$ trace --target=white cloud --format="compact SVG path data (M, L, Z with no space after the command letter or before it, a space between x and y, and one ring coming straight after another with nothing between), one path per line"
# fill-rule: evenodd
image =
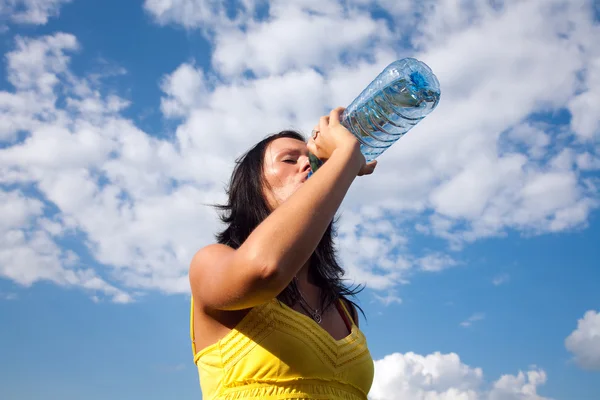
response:
M226 75L238 75L247 69L259 76L265 76L282 73L291 69L306 68L328 68L340 62L339 57L343 54L349 53L353 55L363 53L370 47L376 46L390 38L390 32L384 23L372 19L368 14L358 11L345 13L342 6L335 2L324 2L332 7L322 9L321 4L309 8L301 2L275 2L271 5L270 20L263 22L252 22L237 31L220 31L215 40L217 45L213 58L213 64L218 71Z
M577 167L584 171L591 171L600 170L600 151L596 151L597 155L594 155L588 152L580 153L582 154L577 155L576 161Z
M594 310L590 310L585 313L583 318L578 320L577 328L565 339L565 346L574 356L574 360L581 368L591 370L600 370L600 313Z
M187 116L192 109L200 107L206 104L210 95L204 81L204 72L200 69L196 69L192 64L181 64L172 74L165 76L160 87L167 96L161 100L161 110L166 117L178 117Z
M56 86L63 80L67 79L69 57L63 51L77 50L78 44L76 39L72 34L58 33L54 35L35 40L18 36L15 39L15 49L6 54L8 80L16 89L15 93L0 91L0 140L11 141L15 139L19 131L29 131L38 127L52 118L61 118L60 114L55 111L55 102L57 97L54 91Z
M402 304L403 302L401 298L397 296L395 290L390 290L387 295L380 295L376 293L373 294L374 299L379 302L386 306L388 306L395 303L398 304Z
M569 110L572 115L571 126L574 132L578 134L582 140L592 140L600 138L600 116L597 111L600 107L600 56L589 61L589 67L586 69L584 79L584 90L576 96L572 98L568 105Z
M158 23L163 24L179 24L189 29L198 28L208 32L216 27L226 28L230 27L236 23L242 23L248 20L251 16L255 7L254 0L242 0L228 3L218 0L145 0L143 5L145 10L153 16ZM236 6L235 15L231 15L228 6L231 7L234 2Z
M468 318L468 319L460 323L460 326L464 327L468 327L472 326L473 323L485 319L485 314L483 313L476 313L472 315Z
M508 228L535 234L584 226L590 211L597 206L597 188L586 183L577 169L563 163L564 153L556 154L556 149L567 145L565 139L569 133L546 124L527 119L533 113L562 109L581 86L576 80L580 68L591 68L587 55L599 52L585 33L591 28L590 15L564 2L554 2L555 7L564 6L561 13L550 12L551 6L544 2L518 3L506 3L502 13L483 12L475 25L465 24L444 34L431 30L438 36L426 43L428 48L418 56L431 65L442 83L442 102L434 113L381 157L379 169L373 178L360 181L360 191L353 192L351 203L357 207L366 202L396 211L386 214L400 219L406 212L430 208L433 212L427 225L419 224L420 231L448 239L455 248L483 237L503 235ZM352 73L346 81L334 76L344 71L340 68L331 76L336 87L352 87ZM562 34L565 23L574 23L568 41L554 40ZM575 42L582 46L584 57L574 50ZM445 1L444 8L459 3ZM441 6L438 17L446 18ZM345 95L336 97L345 101L351 99ZM589 166L588 158L580 159Z
M370 400L393 400L402 398L418 400L549 400L537 394L537 387L543 385L547 379L544 371L539 369L532 369L526 373L520 372L516 375L504 375L492 384L490 388L486 389L481 368L473 368L463 363L456 353L442 354L438 352L424 356L410 352L405 354L395 353L375 361L375 377L369 396Z
M100 265L108 267L109 276L127 288L159 289L168 292L184 292L188 290L186 274L188 263L198 244L210 240L215 229L216 217L202 204L215 202L222 194L220 184L216 191L211 187L220 180L225 181L229 164L215 156L198 157L206 143L201 141L195 146L187 147L180 154L173 143L152 138L115 114L120 108L109 104L123 104L119 98L110 97L104 98L90 88L91 82L71 76L63 85L73 96L66 99L70 113L54 108L49 111L52 122L31 130L30 136L23 142L5 149L3 157L5 183L36 182L44 198L58 208L66 226L86 235L85 245ZM37 47L53 41L49 38L43 38L39 41L31 41L31 45ZM65 54L61 52L57 57L62 58Z
M102 97L91 82L74 76L68 71L69 51L77 48L77 42L71 35L57 34L37 39L17 39L17 49L8 54L9 77L17 90L10 99L33 99L32 104L44 104L43 113L36 107L23 107L21 114L7 113L5 137L13 142L19 129L26 129L30 132L26 139L0 150L0 184L27 187L34 182L41 195L19 193L18 202L11 197L3 198L7 215L20 220L3 237L1 275L26 286L44 279L66 286L80 286L94 292L102 292L118 302L131 301L131 295L98 277L91 267L80 269L77 255L60 246L61 234L85 234L85 240L81 242L101 266L107 266L106 275L125 287L158 288L171 292L187 291L186 267L198 240L208 241L214 230L214 221L202 204L216 201L216 197L202 187L207 183L197 180L202 169L205 176L215 176L201 163L211 160L201 160L198 170L177 157L173 144L151 138L133 126L131 122L115 116L127 102L115 96ZM68 110L56 108L56 85L66 94L65 103ZM197 182L173 188L172 181L178 177L183 181L194 178ZM59 211L52 217L45 217L41 210L55 208ZM23 128L11 122L30 121ZM32 215L28 226L21 215ZM34 211L16 213L26 207Z
M8 81L20 91L30 90L45 95L53 94L53 89L60 81L61 75L67 72L68 64L71 58L64 52L78 49L77 39L73 35L65 33L59 33L38 39L33 39L17 36L15 40L15 50L7 54Z
M131 297L126 293L109 284L104 280L97 276L93 269L83 267L76 254L70 251L61 249L54 240L58 236L65 231L59 222L53 221L45 217L44 205L41 201L26 196L20 191L0 192L0 219L3 223L0 227L0 276L6 277L23 286L29 286L38 281L50 281L62 286L71 286L82 287L94 293L99 292L111 297L113 301L122 303L131 301Z
M538 369L534 369L526 372L519 371L518 375L504 375L493 384L493 388L489 393L489 400L549 400L548 398L541 396L537 393L537 387L546 383L547 379L545 371Z
M408 246L408 239L402 234L401 229L390 220L385 219L374 210L365 210L361 213L356 213L346 210L341 217L339 229L339 245L343 250L341 254L343 264L352 280L359 282L367 282L370 288L378 291L391 289L395 286L408 283L408 279L417 271L438 272L451 267L457 266L459 263L447 254L433 253L422 256L412 254ZM375 295L376 299L387 305L402 302L396 292L392 290L387 296Z
M72 1L73 0L3 0L0 4L0 16L8 16L13 22L27 24L43 25L47 23L49 18L58 16L61 6Z
M397 353L388 355L382 359L375 361L375 378L368 398L375 400L383 400L403 398L408 398L417 400L434 399L463 399L467 400L476 399L476 390L483 380L483 371L479 368L472 368L462 363L458 355L454 353L447 354L435 353L425 356L410 352L405 354Z
M437 272L441 271L450 267L456 266L458 263L448 255L440 254L431 254L426 256L419 259L418 263L421 270L431 272Z

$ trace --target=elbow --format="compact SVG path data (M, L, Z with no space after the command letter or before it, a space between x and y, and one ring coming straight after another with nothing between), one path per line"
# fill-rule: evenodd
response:
M272 260L270 260L264 255L265 251L251 251L246 254L245 261L249 267L253 270L253 274L260 285L265 291L269 291L271 288L278 293L277 289L281 274L277 263Z
M278 296L290 283L293 277L288 268L285 268L278 264L263 264L261 272L261 286L264 292L264 295L270 298Z
M274 296L275 296L284 289L286 285L282 281L282 275L280 270L276 264L270 263L263 263L257 266L258 276L262 287L264 287L265 291L272 292Z
M277 268L270 264L259 264L255 267L258 273L258 277L261 281L266 282L272 282L276 280L278 274L277 272Z
M261 298L268 298L276 297L290 282L293 276L289 276L289 265L290 261L279 251L267 248L268 244L263 244L259 245L247 242L238 249L238 255L247 268L251 269L251 274L254 278L257 287L260 288Z

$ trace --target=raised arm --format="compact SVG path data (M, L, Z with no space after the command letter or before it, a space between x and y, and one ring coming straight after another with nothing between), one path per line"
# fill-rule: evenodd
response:
M243 244L236 250L224 245L214 244L201 249L194 257L190 269L190 281L193 297L205 307L224 310L246 309L270 300L282 291L307 261L316 248L356 176L373 173L374 163L366 165L364 157L360 152L358 142L339 122L340 109L336 109L326 118L321 118L319 138L308 143L309 150L327 162L293 194L270 214L249 236Z

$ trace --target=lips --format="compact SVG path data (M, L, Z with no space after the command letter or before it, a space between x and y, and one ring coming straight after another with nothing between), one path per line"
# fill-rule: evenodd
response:
M302 179L302 183L303 183L312 175L312 171L309 169L304 175L304 177Z

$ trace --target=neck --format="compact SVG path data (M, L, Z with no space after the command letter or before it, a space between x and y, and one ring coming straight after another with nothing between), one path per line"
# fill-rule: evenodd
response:
M296 276L297 280L303 284L307 284L308 283L309 273L309 266L310 266L309 262L308 262L303 265L303 266L296 274Z
M320 302L320 298L321 290L314 282L309 272L310 270L310 264L308 261L298 272L296 275L296 278L299 289L306 300L314 309Z

